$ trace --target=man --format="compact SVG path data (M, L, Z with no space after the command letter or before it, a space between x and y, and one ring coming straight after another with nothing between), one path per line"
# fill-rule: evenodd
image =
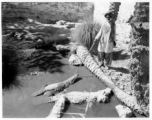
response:
M115 33L116 35L115 28L115 23L113 19L113 15L114 15L113 11L110 11L106 13L105 16L106 20L100 29L100 30L96 36L95 39L94 43L95 42L99 40L98 49L98 56L99 60L101 63L101 67L106 67L104 68L109 69L110 65L111 67L112 59L112 54L113 48L115 45L115 35L116 37Z

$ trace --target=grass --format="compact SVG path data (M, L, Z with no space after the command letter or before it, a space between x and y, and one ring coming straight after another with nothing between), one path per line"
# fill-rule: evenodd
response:
M89 49L91 46L95 37L97 34L101 26L99 23L97 23L93 22L93 19L91 18L86 18L88 19L84 20L82 24L78 26L72 31L70 36L72 41L79 43L83 45Z

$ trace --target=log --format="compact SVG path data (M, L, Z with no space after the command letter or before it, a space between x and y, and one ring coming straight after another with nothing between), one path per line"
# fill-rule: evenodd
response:
M66 99L64 94L61 96L60 97L53 107L50 113L47 117L48 118L61 118L61 117L63 113L63 111L65 107L65 103Z
M111 88L116 97L127 106L131 108L131 109L136 111L140 114L142 114L146 116L146 114L144 110L142 110L140 106L139 106L135 97L127 94L127 93L124 92L119 88L112 82L111 78L105 75L100 67L95 61L92 55L90 54L89 53L87 48L83 46L79 45L81 46L78 46L77 50L77 54L79 58L80 58L82 62L83 61L84 66L90 70L95 76L101 80L101 82L103 82L107 87Z

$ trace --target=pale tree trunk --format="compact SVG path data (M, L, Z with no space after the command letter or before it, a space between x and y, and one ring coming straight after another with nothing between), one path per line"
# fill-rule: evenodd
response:
M114 16L113 17L114 21L116 21L118 14L119 10L119 6L122 4L119 2L111 2L109 8L109 10L114 12Z
M141 107L143 110L147 111L147 115L148 115L149 107L149 3L136 3L135 8L134 15L130 23L132 27L131 33L131 41L130 45L131 57L129 66L131 77L132 84L132 88L133 92L136 97L138 103Z

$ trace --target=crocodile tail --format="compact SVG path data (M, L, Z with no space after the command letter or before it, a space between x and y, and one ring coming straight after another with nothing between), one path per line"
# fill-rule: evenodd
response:
M44 88L48 85L44 85L40 90L33 93L32 96L36 97L41 95L45 93L45 89Z
M47 98L44 100L40 102L42 103L50 103L54 102L58 100L58 98L54 96L52 96Z
M59 99L54 99L54 95L53 97L49 97L45 99L39 101L33 104L35 105L35 106L47 103L52 103L57 101Z
M68 87L75 82L76 82L77 77L78 79L79 74L77 73L75 74L74 75L63 82L65 85L65 87Z

